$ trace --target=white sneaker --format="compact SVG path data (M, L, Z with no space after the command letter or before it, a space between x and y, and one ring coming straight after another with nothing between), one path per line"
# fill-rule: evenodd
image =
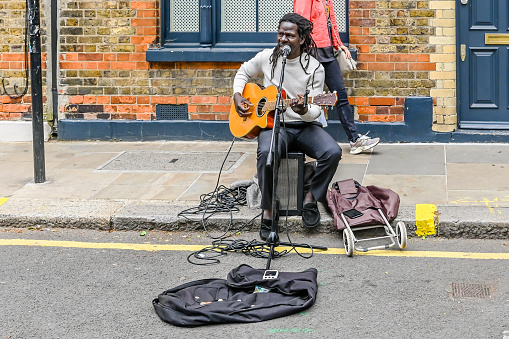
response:
M369 132L364 135L359 134L359 138L354 142L350 142L350 154L358 154L365 151L369 150L373 148L380 142L380 138L369 138L367 135Z

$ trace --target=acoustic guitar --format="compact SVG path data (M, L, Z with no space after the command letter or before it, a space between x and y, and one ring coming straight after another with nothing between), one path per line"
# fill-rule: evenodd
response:
M248 111L252 113L248 116L242 117L238 115L234 103L232 103L229 118L229 124L231 132L235 137L250 139L256 138L262 129L268 128L272 128L274 120L274 113L278 90L276 86L270 86L264 89L259 85L252 83L247 83L242 93L243 97L249 100L253 105ZM330 93L328 94L322 94L308 98L308 103L312 103L321 106L334 106L337 101L337 93ZM283 90L282 97L282 105L286 107L291 99L286 99L286 94Z

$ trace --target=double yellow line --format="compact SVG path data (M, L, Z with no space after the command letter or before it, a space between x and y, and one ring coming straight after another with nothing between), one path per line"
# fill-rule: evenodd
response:
M66 241L39 240L21 239L0 239L0 246L26 246L49 247L75 248L94 249L116 249L140 251L197 251L203 249L207 245L169 245L147 244L119 243L105 243ZM509 253L486 253L464 252L423 251L391 250L375 250L368 252L359 252L355 255L394 257L434 258L462 259L509 260ZM345 254L345 250L341 248L330 248L327 250L314 250L318 254ZM310 249L299 249L299 253L310 253ZM277 250L289 249L289 247L279 247Z

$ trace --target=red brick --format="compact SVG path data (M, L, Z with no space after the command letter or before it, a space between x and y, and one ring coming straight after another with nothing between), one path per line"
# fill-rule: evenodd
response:
M139 69L148 70L150 65L149 62L136 62L136 69L139 70Z
M215 96L193 96L191 99L192 104L193 103L200 104L213 104L217 103L217 97Z
M368 121L375 122L389 122L392 120L390 116L388 115L372 115L368 117Z
M388 115L389 113L389 107L385 106L377 106L375 112L378 115Z
M111 97L109 96L98 96L97 99L97 103L100 104L110 104L111 100Z
M376 42L376 37L370 36L351 36L350 39L350 43L357 44L375 44Z
M369 103L369 99L366 97L355 97L355 105L360 106L367 106Z
M212 105L212 112L230 112L231 105Z
M84 63L82 62L61 62L60 65L60 69L84 69Z
M5 53L2 58L4 62L5 61L24 61L24 54L12 53Z
M229 114L216 114L215 116L215 120L221 121L225 121L229 119Z
M403 115L404 113L404 107L400 106L393 106L395 107L390 107L390 114L397 115Z
M415 62L417 59L417 55L415 54L391 54L390 57L390 61L395 62Z
M150 99L152 99L148 96L138 96L137 99L137 104L148 104L150 103Z
M350 9L361 8L376 8L376 2L374 1L350 1L349 3L349 7Z
M105 53L104 56L104 60L107 61L116 61L117 54L115 53Z
M71 96L69 99L69 103L72 104L82 104L84 101L84 97L82 96Z
M392 106L395 104L395 100L394 98L380 97L372 97L370 98L369 99L369 104L375 106Z
M409 66L409 70L417 70L428 71L432 71L436 70L436 64L434 63L410 63Z
M374 71L392 71L396 68L395 67L394 63L369 63L368 65L368 69Z
M117 112L120 113L131 113L132 106L130 105L117 105Z
M210 108L212 108L208 105L201 105L197 106L197 111L200 113L210 113Z
M131 8L134 9L151 9L156 8L156 4L155 1L132 1L131 4Z
M376 59L376 54L362 53L358 55L358 61L361 62L374 62Z
M116 60L119 61L130 61L130 53L118 53L116 56Z
M135 113L154 113L155 111L155 105L133 105L132 108L132 112Z
M179 96L177 99L177 104L189 104L191 101L191 97L187 96Z
M376 25L376 21L373 19L366 19L362 18L364 19L350 19L349 22L351 26L368 27L375 27Z
M137 116L137 120L151 120L152 114L150 113L138 113Z
M231 97L229 96L219 96L218 99L218 103L221 104L230 104L231 102Z
M128 69L132 70L136 69L136 63L134 62L115 62L111 64L111 69L124 70L128 70Z
M375 114L375 107L373 106L362 106L357 108L358 110L358 114Z
M91 69L96 70L98 69L98 63L96 62L85 62L84 65L84 69L91 70Z
M394 64L396 72L397 71L407 71L409 68L409 64L407 63L399 63L399 62Z
M82 53L78 54L78 60L81 61L102 61L103 59L103 54L99 53Z
M84 104L96 104L97 102L97 97L93 96L84 96L83 101Z
M100 70L107 70L111 69L111 62L107 61L105 62L98 62L97 65L97 69Z
M379 62L388 62L390 57L388 54L376 54L376 61Z
M134 18L132 19L131 20L131 26L156 26L157 24L157 19L138 19Z
M161 97L155 96L157 97L151 97L151 103L154 104L176 104L177 102L176 97Z

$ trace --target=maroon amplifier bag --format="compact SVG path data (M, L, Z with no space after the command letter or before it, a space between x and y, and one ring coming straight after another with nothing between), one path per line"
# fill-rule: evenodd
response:
M351 218L344 214L347 221L350 226L361 226L376 225L380 224L385 225L385 221L378 211L380 209L389 222L393 220L397 217L400 201L399 195L392 190L371 185L364 187L352 179L334 182L327 194L327 203L333 215L335 227L339 230L344 230L346 226L341 218L341 214L349 210L354 209L362 213L360 217Z

